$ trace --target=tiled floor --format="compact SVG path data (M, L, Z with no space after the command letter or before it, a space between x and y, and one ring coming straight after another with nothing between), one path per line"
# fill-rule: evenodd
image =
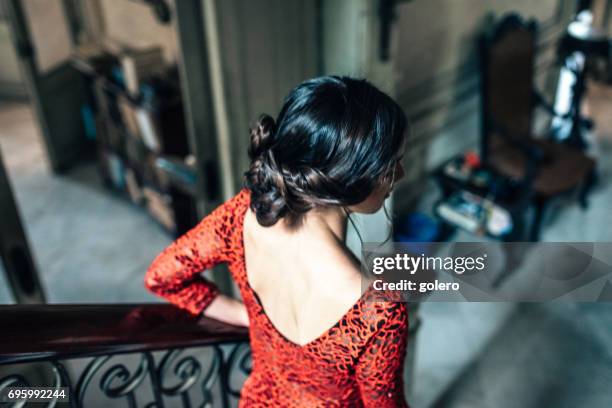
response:
M588 304L425 303L421 308L422 325L418 335L415 374L406 380L411 386L411 403L415 408L430 407L552 408L567 407L608 408L612 405L612 304ZM140 209L111 194L100 185L94 165L83 166L61 177L51 175L45 162L30 111L26 105L0 104L0 145L49 302L135 302L156 300L141 287L145 268L157 253L170 242L170 237ZM612 114L612 90L592 87L590 111L598 125L596 154L599 158L601 182L592 194L591 207L585 212L572 202L560 200L546 218L543 235L545 241L612 241L612 182ZM10 303L11 299L0 273L0 303ZM458 234L457 240L471 240L467 234ZM426 197L423 206L428 207Z

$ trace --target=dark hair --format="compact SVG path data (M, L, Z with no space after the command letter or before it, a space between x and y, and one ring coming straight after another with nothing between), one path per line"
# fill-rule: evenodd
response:
M254 212L260 225L271 226L284 216L292 226L299 222L305 213L316 207L327 206L350 206L361 202L369 196L395 164L403 144L406 127L406 117L399 105L388 96L365 80L334 76L326 76L305 81L290 92L276 120L265 114L251 130L251 144L249 150L251 165L245 176L245 186L251 191L251 208Z

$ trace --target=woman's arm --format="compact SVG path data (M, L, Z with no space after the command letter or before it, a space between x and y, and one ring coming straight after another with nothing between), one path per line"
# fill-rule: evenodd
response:
M356 365L356 378L359 386L361 397L365 407L396 408L403 408L407 407L404 390L403 371L408 330L407 318L405 305L396 303L391 306L387 317L378 322L376 332L369 340Z
M203 315L232 325L248 327L249 321L247 311L245 305L240 301L225 295L221 294L216 297L204 311Z
M202 272L213 267L218 264L229 260L228 234L234 229L229 224L229 218L227 214L226 203L220 206L198 223L195 227L179 238L159 254L148 268L145 278L145 287L159 296L195 315L203 314L208 317L214 318L233 324L243 325L248 324L248 319L244 317L246 312L241 302L222 295L214 284L202 276Z

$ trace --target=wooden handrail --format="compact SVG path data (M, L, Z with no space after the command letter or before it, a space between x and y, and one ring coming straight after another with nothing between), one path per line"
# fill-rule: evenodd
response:
M149 304L56 304L34 305L0 305L0 364L84 357L155 350L197 347L228 343L248 341L248 330L202 317L195 317L173 305L153 303Z

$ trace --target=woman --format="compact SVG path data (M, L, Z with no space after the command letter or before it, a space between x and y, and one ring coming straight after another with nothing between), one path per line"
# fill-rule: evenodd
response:
M349 213L372 213L381 208L393 185L404 174L400 162L406 124L402 110L393 100L364 80L329 76L303 82L288 95L276 122L270 116L263 116L251 133L250 167L245 176L245 188L202 220L198 225L162 252L149 267L145 282L148 289L194 314L200 314L237 325L249 326L254 369L241 390L240 407L406 407L402 375L407 335L407 315L404 303L370 301L361 288L360 264L344 244ZM225 261L239 289L244 303L219 294L215 286L198 273Z

